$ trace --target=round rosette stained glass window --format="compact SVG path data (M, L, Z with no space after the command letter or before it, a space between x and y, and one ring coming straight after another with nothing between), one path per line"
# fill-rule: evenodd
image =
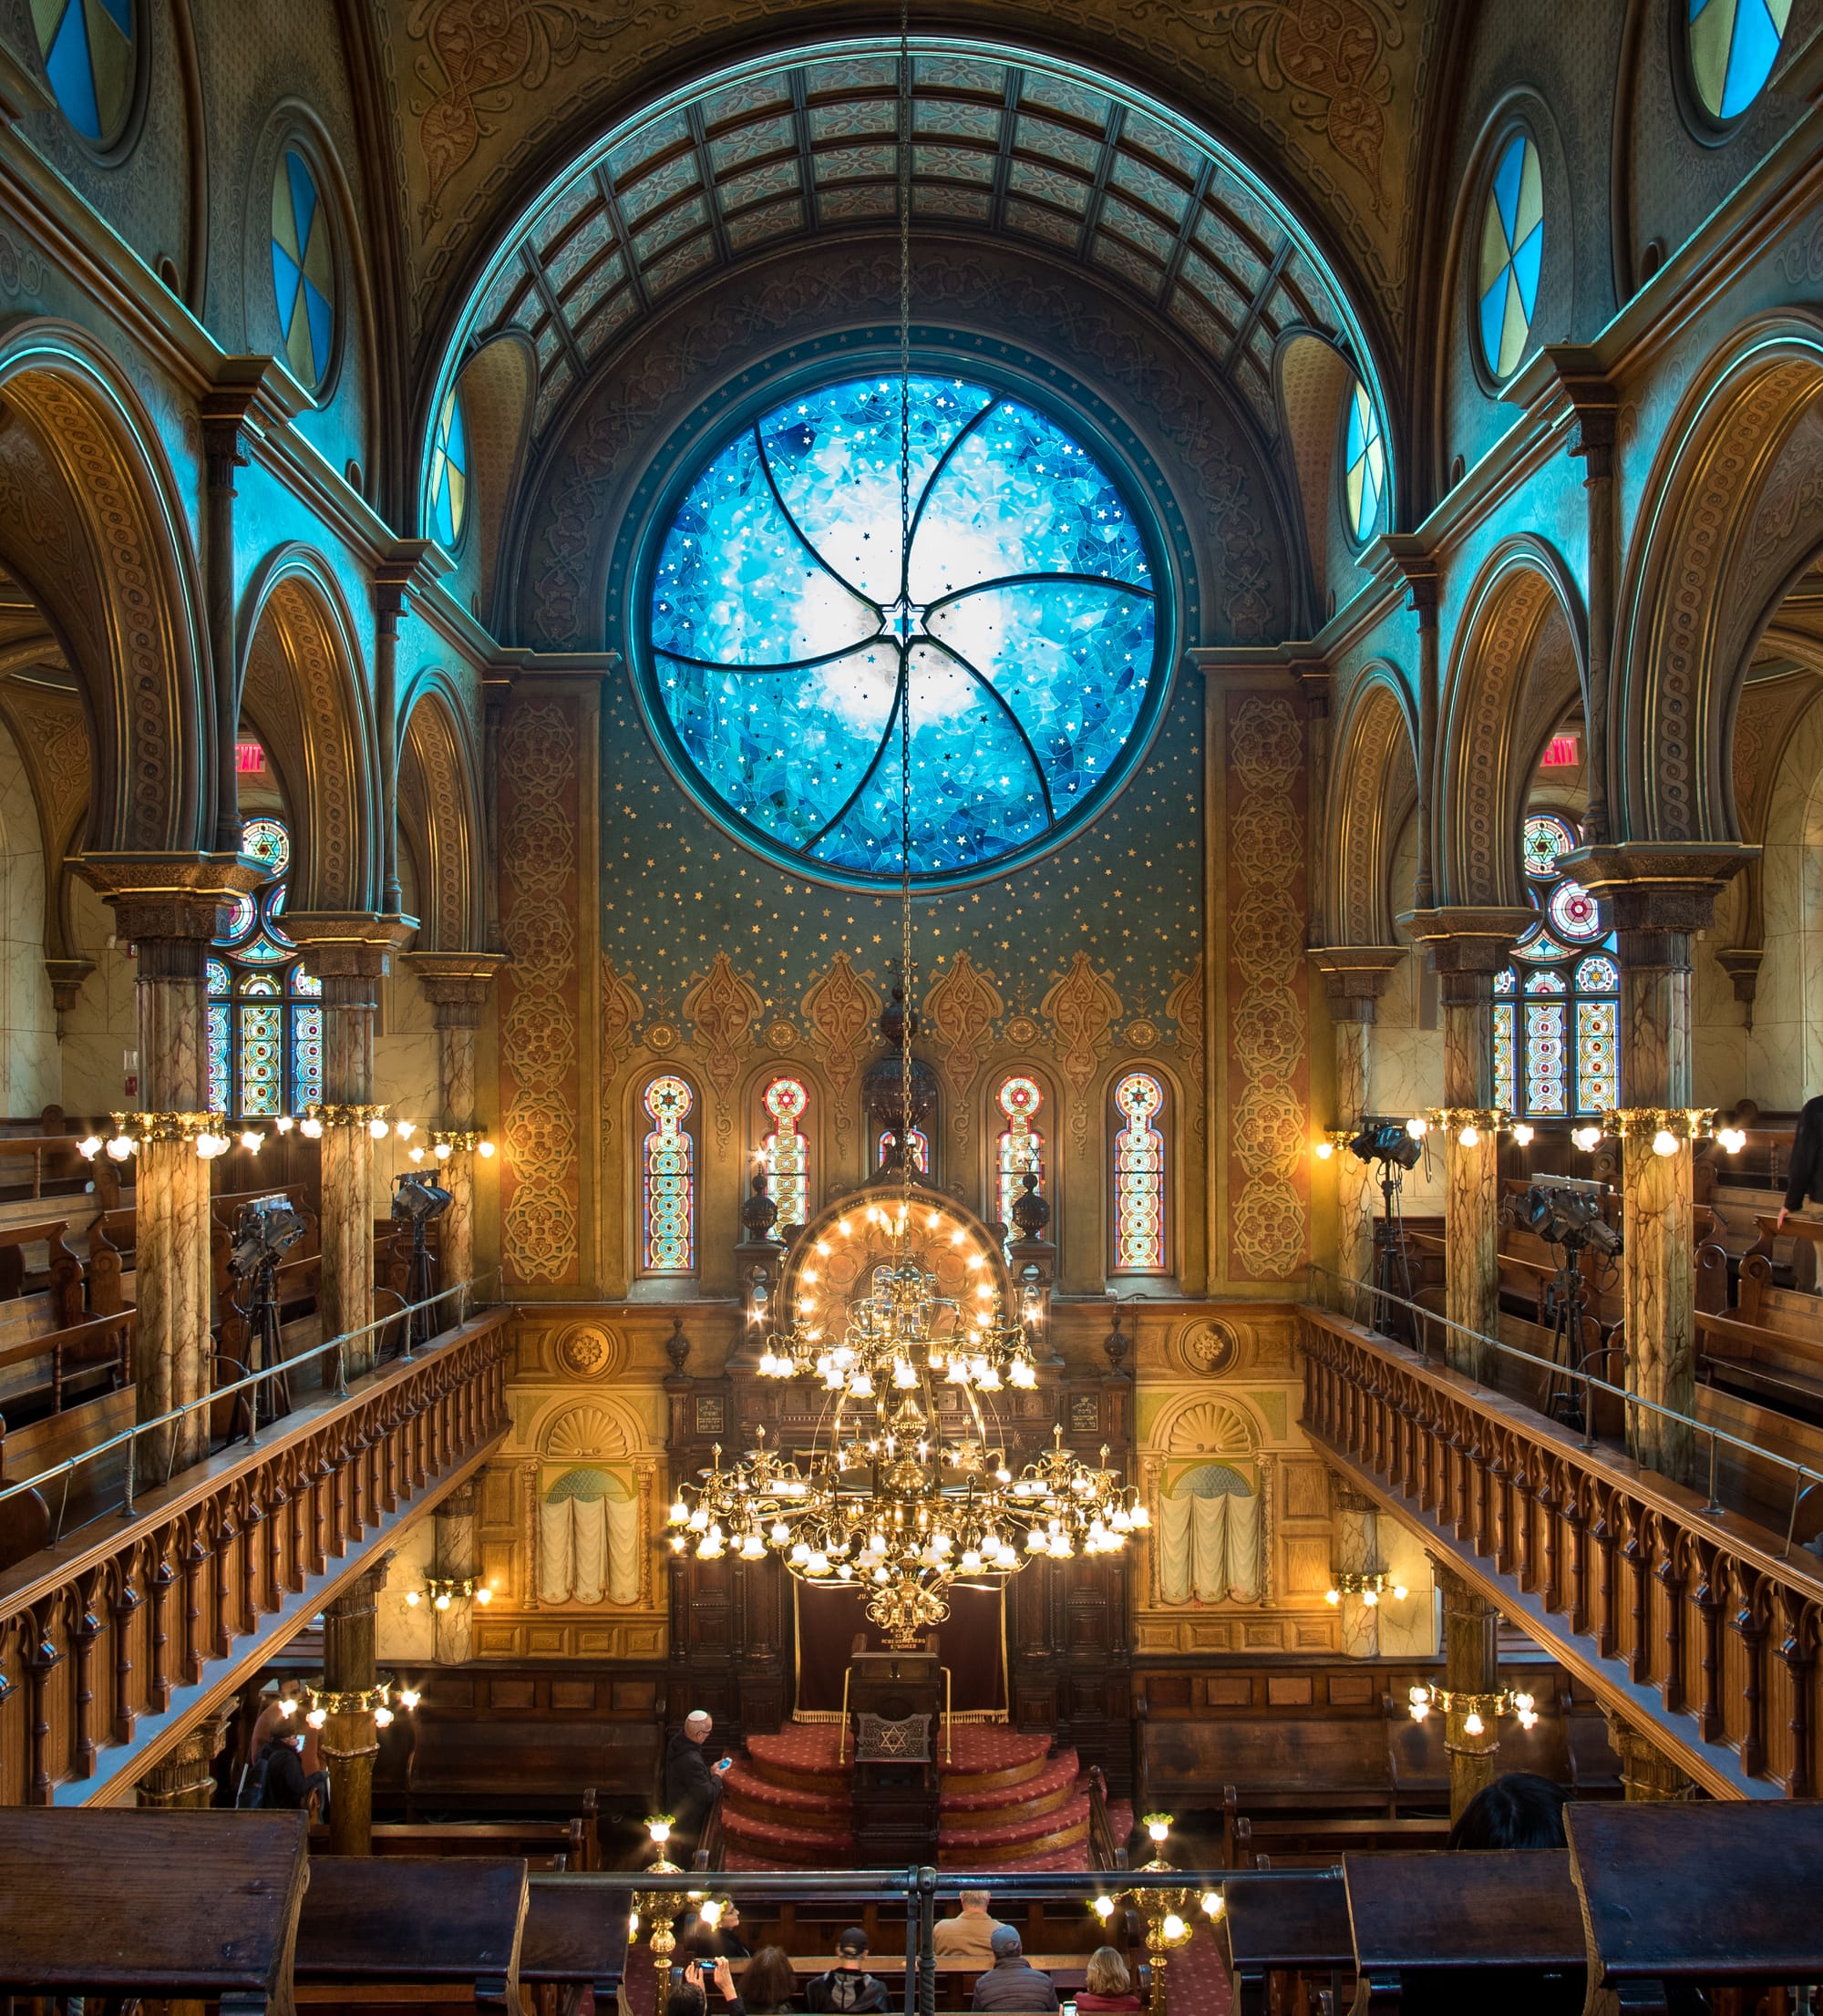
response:
M911 873L920 880L973 877L1042 851L1103 803L1138 760L1163 697L1169 638L1148 538L1110 458L1033 404L973 381L894 374L834 383L779 403L723 439L676 504L655 555L645 641L653 715L685 779L706 807L771 857L849 884L896 880L901 871L902 766L909 756ZM901 522L901 449L909 468L909 524Z

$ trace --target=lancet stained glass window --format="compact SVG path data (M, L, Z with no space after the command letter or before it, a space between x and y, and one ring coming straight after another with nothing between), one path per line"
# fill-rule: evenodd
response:
M1152 1074L1134 1071L1119 1081L1114 1092L1114 1106L1126 1124L1116 1133L1114 1158L1114 1270L1119 1272L1159 1272L1165 1269L1165 1138L1156 1123L1165 1105L1164 1087Z
M1013 1235L1012 1205L1024 1192L1023 1176L1029 1170L1039 1174L1042 1188L1044 1138L1034 1121L1043 1104L1042 1088L1030 1077L1011 1076L1001 1084L995 1101L1006 1123L997 1141L997 1218L1008 1229L1009 1245Z
M1501 1106L1530 1120L1569 1118L1600 1114L1619 1105L1618 1034L1620 972L1615 935L1605 930L1596 899L1559 868L1560 857L1579 841L1574 826L1559 813L1529 815L1524 827L1525 891L1539 918L1515 947L1514 962L1496 976L1494 1014L1496 1097Z
M282 923L292 851L288 830L279 818L260 816L243 822L242 850L267 869L268 880L235 903L228 931L207 963L208 1101L211 1107L242 1117L271 1117L298 1112L322 1099L323 1019L321 982L305 969Z
M1357 381L1351 399L1344 457L1345 518L1352 535L1360 541L1370 540L1377 529L1385 481L1385 442L1376 410L1365 386Z
M723 441L676 508L657 556L649 611L651 693L687 782L761 850L863 883L901 872L901 714L910 706L912 873L922 879L973 873L1036 849L1090 814L1136 756L1166 679L1164 631L1148 544L1121 483L1099 456L1050 416L981 384L946 377L887 375L833 383L783 402ZM901 523L901 450L908 437L912 515L909 551Z
M1519 131L1505 142L1499 157L1484 208L1477 295L1480 337L1488 367L1498 379L1509 376L1520 361L1537 305L1544 237L1542 176L1538 149L1529 135Z
M769 1177L768 1192L778 1208L778 1227L804 1226L809 1222L809 1142L800 1126L809 1106L809 1094L802 1082L784 1076L768 1084L760 1102L773 1126L764 1137L760 1147Z
M684 1078L668 1074L654 1078L645 1087L643 1103L652 1124L644 1142L644 1269L651 1274L688 1273L695 1270L694 1137L686 1123L694 1105L694 1091Z
M1791 0L1687 0L1687 25L1691 77L1705 110L1715 120L1731 120L1746 110L1764 88L1778 56L1789 17Z

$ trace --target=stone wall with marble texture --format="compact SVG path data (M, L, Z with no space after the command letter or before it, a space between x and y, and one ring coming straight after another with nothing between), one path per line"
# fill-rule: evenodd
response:
M1768 813L1762 867L1765 947L1754 1005L1753 1026L1745 1042L1746 1092L1766 1109L1791 1109L1823 1089L1823 710L1812 708L1799 723L1785 749Z
M0 730L0 1112L12 1116L31 1116L61 1096L61 1075L51 994L43 962L45 938L45 872L39 826L24 763L10 735Z
M67 1018L62 1051L61 1099L68 1114L98 1116L132 1105L123 1087L124 1054L137 1052L139 1043L134 964L122 947L113 945L113 913L88 884L77 879L71 886L76 954L95 963Z
M1406 962L1394 972L1379 1003L1370 1034L1369 1110L1381 1115L1407 1116L1444 1103L1444 1041L1434 986L1424 972L1424 954L1395 922L1395 941L1411 948ZM1404 1205L1407 1212L1442 1215L1446 1199L1442 1157L1432 1153L1405 1177ZM1416 859L1416 821L1409 818L1393 849L1391 873L1392 910L1395 917L1412 909Z

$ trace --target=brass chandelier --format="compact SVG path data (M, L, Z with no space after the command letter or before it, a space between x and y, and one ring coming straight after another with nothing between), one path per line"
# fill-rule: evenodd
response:
M891 1647L907 1649L947 1617L955 1586L1000 1587L1029 1559L1118 1551L1149 1518L1137 1494L1106 1462L1091 1466L1063 1446L1059 1426L1052 1448L1014 1475L993 1409L995 1393L1036 1386L1033 1343L1043 1317L1037 1292L1028 1289L1016 1316L1006 1308L989 1255L960 1227L949 1235L972 1289L947 1296L915 1249L921 1237L940 1232L945 1213L913 1185L911 746L908 639L900 642L901 997L881 1025L899 1048L900 1123L887 1165L898 1184L851 1208L803 1257L789 1328L767 1336L757 1370L767 1378L819 1382L829 1397L805 1466L767 1443L763 1427L747 1454L725 1466L720 1445L698 1484L682 1486L669 1516L674 1551L757 1560L777 1553L793 1577L811 1585L857 1587ZM901 63L906 89L901 137L900 325L901 557L910 548L910 28L901 9ZM818 1291L836 1242L883 1237L888 1250L838 1313L825 1316Z

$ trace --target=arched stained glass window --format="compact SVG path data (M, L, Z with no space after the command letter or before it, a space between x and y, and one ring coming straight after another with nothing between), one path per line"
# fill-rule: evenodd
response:
M693 1133L686 1123L695 1103L692 1088L681 1076L666 1074L649 1081L642 1100L652 1125L644 1140L644 1270L652 1274L684 1274L695 1270L695 1200Z
M928 1176L931 1170L930 1140L924 1130L913 1126L909 1137L913 1165L919 1173ZM880 1136L876 1156L876 1169L885 1167L890 1151L896 1147L898 1137L896 1130L885 1130Z
M1478 293L1479 333L1488 369L1499 379L1509 376L1520 361L1536 309L1541 268L1544 221L1541 170L1538 149L1529 134L1517 131L1504 143L1496 165L1484 211L1479 260Z
M772 1126L762 1139L761 1149L769 1176L769 1193L778 1209L778 1227L804 1226L809 1222L809 1141L800 1125L809 1108L809 1093L801 1081L787 1076L773 1080L766 1088L760 1103Z
M281 923L292 853L287 828L276 818L260 817L243 824L242 851L263 864L269 879L235 903L228 930L207 963L208 1099L210 1106L240 1117L269 1117L295 1113L322 1099L323 1018L321 981L308 972Z
M908 430L897 376L829 384L778 405L724 440L678 504L657 550L644 641L647 707L686 785L742 838L773 858L861 885L898 877L901 868L901 720L909 707L912 777L911 869L922 879L972 874L1041 850L1091 813L1137 761L1167 684L1169 644L1147 541L1117 474L1066 427L1030 405L973 382L919 375L910 381ZM901 523L901 455L907 435L912 519L908 551Z
M98 148L110 148L120 139L131 112L136 68L135 0L34 0L32 15L49 84L64 116L82 137Z
M1356 381L1350 405L1344 459L1345 517L1349 530L1356 540L1364 542L1371 539L1378 529L1385 482L1385 444L1377 411L1365 386Z
M1524 831L1525 892L1539 918L1516 946L1513 962L1495 977L1494 1032L1496 1096L1501 1107L1531 1120L1596 1116L1619 1105L1618 1038L1620 972L1615 936L1605 928L1596 899L1559 868L1560 856L1579 842L1575 828L1560 814L1540 813L1527 817Z
M1008 1229L1009 1244L1013 1234L1012 1205L1024 1193L1023 1176L1029 1170L1043 1177L1044 1136L1034 1122L1044 1102L1041 1088L1028 1076L1012 1076L1002 1082L995 1101L1005 1123L997 1140L996 1198L998 1221Z
M445 549L453 552L461 539L468 504L468 448L464 411L458 391L453 386L446 396L439 413L431 456L428 489L432 533Z
M294 145L283 148L274 175L272 214L272 256L275 303L283 348L291 372L306 389L315 392L328 376L333 360L336 293L332 227L314 177L303 153Z
M1165 1268L1165 1138L1157 1123L1166 1103L1163 1085L1148 1072L1134 1072L1120 1079L1114 1091L1114 1107L1124 1123L1116 1135L1114 1147L1114 1270L1117 1272L1162 1272Z
M1789 17L1791 0L1687 0L1690 73L1699 101L1714 120L1731 120L1746 110L1764 88L1778 56Z

